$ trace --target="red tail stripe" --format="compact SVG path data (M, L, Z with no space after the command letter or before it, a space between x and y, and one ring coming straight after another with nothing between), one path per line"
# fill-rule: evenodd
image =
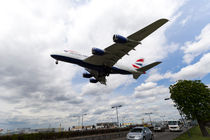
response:
M144 62L144 59L139 59L135 62Z
M141 67L135 66L137 65L132 64L132 66L138 69Z

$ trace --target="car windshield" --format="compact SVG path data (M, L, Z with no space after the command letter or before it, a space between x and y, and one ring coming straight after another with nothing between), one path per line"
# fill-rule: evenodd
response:
M130 131L132 132L142 132L142 128L135 128Z
M156 124L155 127L160 127L160 125L158 124Z
M168 125L178 125L178 121L170 121L169 120Z

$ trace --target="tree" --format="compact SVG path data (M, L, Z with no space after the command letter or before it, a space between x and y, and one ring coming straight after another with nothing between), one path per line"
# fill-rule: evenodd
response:
M210 121L210 89L199 80L192 81L190 80L179 80L176 84L172 85L169 87L171 95L171 99L177 104L177 109L184 113L188 119L195 119L197 120L201 131L203 136L208 136L208 133L205 127L205 123L209 121Z

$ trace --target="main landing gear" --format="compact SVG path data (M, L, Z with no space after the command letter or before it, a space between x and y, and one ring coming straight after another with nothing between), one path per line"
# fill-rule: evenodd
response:
M58 64L58 60L56 60L55 62L56 66Z

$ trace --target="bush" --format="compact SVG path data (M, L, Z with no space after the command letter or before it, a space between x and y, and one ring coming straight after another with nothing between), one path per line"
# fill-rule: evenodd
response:
M17 134L6 136L0 136L0 139L3 140L38 140L43 139L45 140L50 139L67 138L73 137L84 136L94 135L110 133L126 131L130 130L130 128L116 128L114 129L101 129L93 130L77 131L61 132L48 132L42 133L26 134Z

